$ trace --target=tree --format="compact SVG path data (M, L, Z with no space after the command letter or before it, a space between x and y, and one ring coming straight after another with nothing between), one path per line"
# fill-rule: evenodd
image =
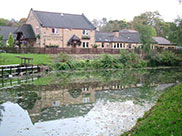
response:
M2 18L0 18L0 26L6 26L8 24L9 20Z
M140 34L140 38L144 51L149 52L151 44L152 44L153 40L153 38L151 37L156 36L156 32L154 28L148 25L138 25L138 29Z
M8 42L8 46L13 47L14 45L14 39L12 33L9 34Z
M130 28L130 24L124 20L110 20L107 24L102 27L101 27L100 31L111 32L115 30L129 29Z
M170 30L168 39L172 42L178 44L176 45L182 46L182 18L180 17L178 17L175 21L174 23L170 23Z
M164 21L161 17L160 13L157 11L152 12L148 11L144 13L143 13L138 16L135 16L132 23L132 28L138 30L137 26L141 24L144 25L148 25L154 28L155 28L156 32L158 36L162 36L162 32L161 34L162 30L163 32L162 27L164 23Z
M26 23L27 18L21 18L18 23L19 23L20 26Z
M3 35L0 35L0 46L4 46L3 37Z

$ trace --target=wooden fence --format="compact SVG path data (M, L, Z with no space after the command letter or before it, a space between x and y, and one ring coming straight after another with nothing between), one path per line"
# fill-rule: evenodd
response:
M39 48L35 47L31 48L20 48L22 49L17 48L3 47L4 48L0 48L0 50L2 50L6 52L7 53L31 53L48 54L57 54L61 53L74 54L118 54L120 53L120 49L110 49L94 48ZM133 50L137 53L139 53L142 51L138 49Z
M143 51L140 49L120 49L104 48L106 49L98 48L41 48L35 47L27 48L23 48L19 49L19 48L6 47L2 47L1 49L0 47L0 50L2 50L6 52L7 53L27 53L44 54L57 54L61 53L74 54L120 54L120 51L123 50L133 51L138 54L143 54ZM170 50L177 54L182 54L182 50ZM158 50L156 51L160 52L163 50Z

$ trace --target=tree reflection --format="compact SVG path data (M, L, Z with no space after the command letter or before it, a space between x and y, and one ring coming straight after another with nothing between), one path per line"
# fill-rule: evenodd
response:
M72 97L72 98L76 98L80 96L82 91L81 89L73 89L68 91L69 93Z
M2 116L2 111L5 111L4 106L0 105L0 123L1 125L2 118L3 114Z

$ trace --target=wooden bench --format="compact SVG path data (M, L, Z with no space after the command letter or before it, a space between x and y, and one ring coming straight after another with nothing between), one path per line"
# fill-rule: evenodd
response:
M21 65L30 65L31 60L33 64L33 58L24 57L18 56L16 57L21 59Z

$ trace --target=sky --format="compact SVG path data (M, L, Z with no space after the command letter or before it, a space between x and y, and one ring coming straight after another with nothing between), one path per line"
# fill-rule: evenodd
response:
M120 20L125 19L126 21L130 21L134 18L133 17L141 14L147 11L159 11L162 17L165 21L174 21L174 19L178 16L182 16L182 2L180 5L178 0L1 0L0 5L0 18L10 19L15 18L13 19L18 20L22 18L27 17L30 10L32 8L35 10L45 11L56 12L65 13L80 14L84 13L87 18L91 21L94 19L101 19L105 17L109 20L113 20L117 19Z

